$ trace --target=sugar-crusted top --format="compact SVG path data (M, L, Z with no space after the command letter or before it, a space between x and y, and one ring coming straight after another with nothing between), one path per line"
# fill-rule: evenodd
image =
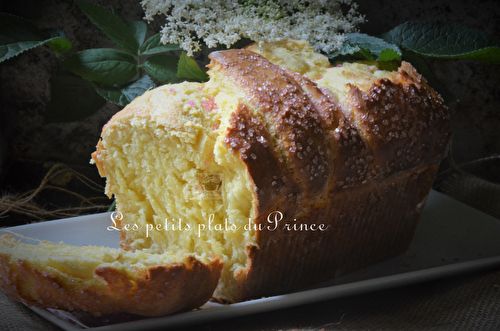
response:
M446 152L449 139L449 129L447 123L447 110L442 100L426 83L410 64L404 62L398 72L379 70L376 66L356 63L327 68L320 66L309 71L322 74L318 79L312 80L306 76L272 63L263 57L248 50L231 50L211 53L212 69L223 74L219 75L212 74L212 78L225 77L216 83L238 90L246 96L241 102L249 107L251 115L263 123L270 136L274 138L274 147L297 182L308 194L321 193L327 187L346 187L363 183L370 179L385 178L395 173L434 163L440 160ZM237 151L246 159L246 151L251 144L241 138L247 134L241 131L237 137L233 133L227 136L225 142L234 151L233 145L238 145ZM301 58L294 57L279 60L285 67L301 69L308 66L297 65ZM248 130L250 126L233 118L232 127ZM280 48L300 47L296 42ZM304 55L304 64L310 60ZM260 156L254 153L255 159Z

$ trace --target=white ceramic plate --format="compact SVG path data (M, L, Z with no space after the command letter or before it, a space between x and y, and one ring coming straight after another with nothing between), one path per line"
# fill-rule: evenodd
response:
M166 329L263 312L384 289L446 277L466 272L500 266L500 221L435 191L431 191L412 243L406 253L400 256L337 278L309 289L297 292L229 305L223 305L208 303L201 309L164 317L125 321L121 315L120 323L112 324L88 325L97 321L89 320L87 316L74 315L66 312L32 308L36 312L65 330L80 330L87 327L97 330L132 330L156 328ZM0 230L14 232L24 237L80 245L96 245L118 247L119 234L115 231L110 231L106 228L111 225L110 213L106 213L14 227Z

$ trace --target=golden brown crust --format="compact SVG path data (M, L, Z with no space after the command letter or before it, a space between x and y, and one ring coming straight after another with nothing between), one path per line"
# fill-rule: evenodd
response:
M306 76L295 73L291 73L293 77L300 85L309 98L310 102L318 111L326 127L325 134L325 139L330 143L331 162L333 170L329 188L346 188L359 185L365 182L371 177L370 172L370 168L373 158L373 154L366 141L361 137L360 132L354 121L352 116L349 112L343 111L341 106L337 103L329 90L325 88L320 88L311 80Z
M256 245L247 247L248 263L239 290L230 301L238 301L260 296L294 290L402 253L409 245L441 159L446 154L450 136L446 107L441 99L425 82L408 63L403 63L399 71L388 78L376 80L366 93L353 85L341 105L327 89L319 87L309 78L271 64L261 56L248 51L232 50L211 53L211 69L222 73L224 80L221 85L230 84L243 92L246 97L233 113L225 142L231 152L239 154L253 183L256 211L254 222L263 229L256 233ZM327 231L297 231L292 227L297 224L327 227ZM253 132L267 138L275 134L279 137L266 147L253 138ZM307 140L316 150L300 158L298 148L290 149L292 144L308 147ZM307 175L322 168L328 171L315 179ZM269 219L280 218L279 226L275 229ZM304 168L308 170L306 177L299 171ZM270 132L269 127L276 127L276 132ZM317 166L313 172L309 171L311 166ZM291 133L294 141L288 140Z
M375 175L385 177L398 172L418 167L426 166L439 162L445 155L449 141L448 119L443 101L431 93L428 87L420 83L420 79L408 74L410 64L404 63L394 80L380 79L365 93L356 87L352 85L347 97L353 108L355 120L366 136L366 140L374 155L374 163L372 167Z
M295 183L292 174L287 168L280 155L276 150L270 134L260 120L252 115L247 106L240 104L236 110L231 114L230 122L224 142L228 147L231 152L238 152L246 165L254 185L254 200L256 203L256 211L259 213L264 213L274 206L279 200L283 199L290 194L296 194L301 190Z
M231 50L211 53L209 57L218 64L217 70L239 87L247 97L250 108L256 110L253 117L261 117L270 133L277 136L278 144L274 147L279 150L285 163L295 178L298 185L304 187L303 191L313 198L323 194L332 172L330 168L329 149L324 138L325 134L324 126L316 109L311 104L299 85L291 76L287 70L283 70L258 54L244 50Z
M406 171L418 167L426 167L440 161L446 153L450 137L447 109L442 100L425 82L409 63L403 62L398 72L391 77L377 80L366 94L352 84L344 105L338 105L325 89L320 89L309 78L274 65L258 54L245 50L232 50L211 53L212 66L248 96L253 117L268 119L279 135L277 149L282 151L284 163L288 164L305 195L322 194L326 184L333 183L342 188L362 183L371 178L384 178L401 171ZM313 147L312 152L308 152L307 147ZM333 181L329 176L337 176Z
M159 265L146 268L137 269L133 275L129 275L111 266L99 266L94 271L94 279L83 279L69 276L51 269L46 266L35 266L37 262L0 254L0 286L4 292L14 299L25 303L30 306L59 309L70 311L84 311L96 314L104 314L116 312L125 312L147 316L161 316L182 310L194 309L202 305L210 299L219 279L223 263L218 258L207 264L201 262L190 255L184 262L177 262L166 265ZM15 240L10 236L1 236L0 244Z
M388 178L379 182L339 191L331 191L328 197L328 203L321 207L298 205L296 200L288 200L278 206L276 210L284 213L277 229L267 219L269 215L260 215L256 222L263 226L258 243L259 247L253 247L248 256L251 260L244 283L235 297L236 301L293 291L381 261L404 252L410 243L437 170L437 165L421 171L413 171ZM300 231L292 227L305 224L318 227L323 224L327 231ZM271 214L271 220L281 215Z

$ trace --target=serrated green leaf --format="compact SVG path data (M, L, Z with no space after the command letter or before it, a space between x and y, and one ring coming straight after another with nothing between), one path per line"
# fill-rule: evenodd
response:
M95 113L106 103L105 99L98 95L91 83L77 76L67 75L61 75L59 76L54 76L50 78L51 100L47 107L44 119L44 124L53 123L70 122L83 119Z
M108 86L100 84L94 84L94 87L97 92L108 101L112 103L117 104L121 106L125 106L137 97L143 94L148 90L157 87L153 81L149 76L146 75L133 82L126 84L120 85Z
M359 49L360 57L361 57L369 61L374 61L374 58L372 53L369 48L359 47Z
M148 55L171 51L177 51L181 50L180 46L176 44L165 44L161 43L161 34L156 34L148 39L143 45L142 43L140 50L141 54Z
M179 58L177 57L161 54L151 56L144 62L144 67L147 73L162 83L169 83L178 82L182 80L176 75L178 66Z
M57 38L49 41L45 44L48 46L58 53L66 53L71 51L73 46L71 42L68 40L64 38Z
M35 24L30 21L17 16L5 13L0 13L0 44L4 45L5 44L13 43L21 41L28 41L39 40L41 32Z
M101 48L103 49L90 49L79 52L69 57L60 64L65 68L69 70L85 79L90 81L108 85L120 84L128 82L136 76L138 70L136 60L134 57L122 51L113 49Z
M124 20L125 24L127 25L129 29L132 33L138 45L142 45L144 42L147 32L147 25L145 22L139 21L134 21Z
M0 13L0 62L5 61L26 51L43 45L57 39L66 40L62 43L70 43L65 39L65 35L63 31L55 29L40 30L35 24L25 19L12 15L4 13Z
M420 22L407 22L380 36L388 42L399 45L408 51L423 56L450 59L469 59L500 64L500 41L489 36L483 32L457 24L435 21L424 21Z
M360 33L348 33L346 35L347 39L341 49L335 53L329 55L329 58L333 58L340 55L344 56L351 55L372 61L388 61L402 58L401 57L401 51L397 46L386 41L380 38Z
M25 42L21 42L4 45L0 45L0 63L16 56L28 50L35 48L44 44L43 42L37 41L23 41Z
M334 52L327 55L329 57L327 58L333 59L337 57L342 56L352 55L360 51L360 48L356 46L351 46L350 44L346 43L344 43L342 47L338 50Z
M195 60L187 56L186 52L182 52L178 63L178 67L177 76L190 80L202 82L208 81L209 77L207 73L200 69L198 65Z
M401 59L401 54L399 54L392 49L386 49L381 51L377 61L382 62L392 61Z
M79 0L75 0L76 3L84 13L98 28L104 32L107 37L123 50L132 55L137 55L139 44L136 39L135 34L135 30L130 28L121 18L104 8L100 6Z

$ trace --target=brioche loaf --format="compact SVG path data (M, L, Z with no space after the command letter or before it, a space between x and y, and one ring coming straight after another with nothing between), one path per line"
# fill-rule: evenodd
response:
M287 41L273 45L252 45L249 49L214 52L210 56L210 81L206 83L186 83L165 85L147 92L114 116L104 128L93 159L101 175L106 178L106 195L116 198L118 211L123 215L115 224L121 231L122 253L134 261L134 254L145 254L148 268L169 270L170 260L163 255L190 256L183 268L195 263L202 271L193 286L186 285L189 290L218 279L215 290L207 286L215 301L232 302L299 289L402 253L408 247L440 162L446 152L450 137L447 110L442 100L408 62L403 62L396 72L379 70L376 65L350 64L330 68L328 59L316 53L305 42ZM10 261L3 257L2 264L11 266L20 260L28 263L31 259L8 254ZM28 295L13 288L10 295L21 300ZM101 257L118 253L101 253L89 270L99 270L97 262ZM4 290L12 277L3 273L1 282ZM114 274L128 274L124 267L135 262L126 262ZM42 263L28 267L34 270L45 270ZM146 301L142 304L169 304ZM114 289L106 288L111 297Z

